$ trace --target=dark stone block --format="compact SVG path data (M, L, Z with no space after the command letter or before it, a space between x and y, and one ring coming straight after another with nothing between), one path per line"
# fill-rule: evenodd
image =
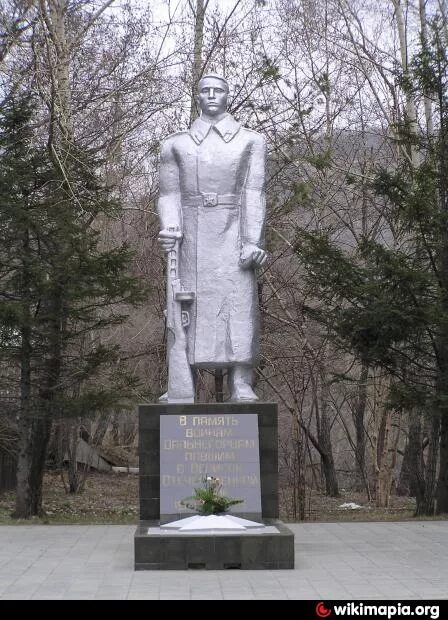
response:
M262 495L267 496L273 496L277 495L277 485L278 477L277 472L273 473L274 472L263 472L262 481Z
M160 475L141 475L139 481L140 497L146 499L159 497L160 479Z
M261 472L266 473L264 472L269 472L277 474L278 470L278 451L270 451L264 450L260 456L260 468Z
M154 537L150 538L146 536L140 536L138 544L135 544L135 563L160 563L162 558L162 542L160 538L158 539Z
M270 495L266 496L262 495L263 510L264 518L271 519L277 519L279 515L278 500L277 494L274 496Z
M160 501L159 497L148 498L144 498L140 497L140 520L148 520L159 519L160 509Z
M294 535L278 520L278 454L277 405L273 403L255 403L166 404L144 405L139 408L140 429L139 441L140 459L140 514L141 522L135 536L135 569L142 570L227 569L235 568L250 569L291 569L294 565ZM147 535L148 526L158 527L160 516L160 415L232 415L245 414L258 414L261 490L261 505L264 519L272 519L282 534L268 535L205 535L177 536L169 532L162 535ZM258 520L259 515L243 514L243 518ZM170 515L164 522L176 519L179 515Z
M140 523L135 535L135 570L174 570L197 569L219 570L228 569L294 569L294 535L281 521L266 521L266 525L275 525L280 533L241 534L207 535L194 534L181 536L168 531L163 531L156 534L148 534L148 526L155 523Z
M146 467L146 463L148 463L155 458L160 458L160 448L159 443L157 446L152 448L144 446L139 448L139 459Z
M256 565L260 565L269 560L269 557L265 557L264 549L266 548L269 542L268 537L259 535L259 537L254 537L254 536L243 539L241 553L243 559L243 563L245 566Z
M147 406L141 406L139 409L139 428L148 432L155 431L159 428L160 413L156 413L155 411L151 411L152 405Z
M150 457L145 456L140 456L139 463L139 468L142 476L156 476L160 477L160 462L159 453L154 453L154 456Z
M156 460L156 461L159 466L160 456L160 449L159 438L157 442L154 446L150 446L144 445L139 448L139 465L141 464L145 467L149 467L152 465L152 461Z
M186 560L187 546L182 538L169 535L165 537L159 536L162 540L161 561L163 564L172 565L176 564L182 568L186 568Z
M242 546L241 541L235 536L228 536L226 537L216 537L215 548L215 557L223 564L228 564L232 562L237 563L242 563Z
M259 432L259 441L260 455L267 451L278 451L278 440L277 435L272 427L264 427L262 431L263 432Z
M165 562L161 563L160 568L160 570L176 570L178 571L183 570L187 570L188 566L182 561L172 560L174 561L169 562Z
M206 559L215 557L216 554L215 549L215 541L214 537L196 535L196 536L189 538L186 544L186 561L187 567L192 567L191 565L207 564Z
M145 452L160 451L160 439L159 428L155 431L145 431L144 428L140 437L139 450Z
M261 428L265 428L273 430L275 427L276 419L274 422L274 415L270 412L267 412L263 413L259 413L258 417L259 427ZM255 409L253 413L256 413Z

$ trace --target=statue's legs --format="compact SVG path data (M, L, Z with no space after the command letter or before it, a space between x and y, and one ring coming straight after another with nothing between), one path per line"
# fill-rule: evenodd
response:
M231 401L256 401L258 398L252 388L253 376L253 368L248 365L241 365L241 364L228 368L228 383ZM197 373L197 369L192 365L193 381L196 386ZM158 400L161 402L168 402L168 395L166 391Z
M246 365L235 365L237 366L230 367L228 373L228 383L232 401L256 401L258 398L252 389L253 373L253 367Z

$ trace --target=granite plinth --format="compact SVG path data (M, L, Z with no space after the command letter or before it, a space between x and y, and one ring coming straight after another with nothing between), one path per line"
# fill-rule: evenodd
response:
M294 569L294 534L278 518L278 442L277 407L276 403L252 402L236 403L178 404L165 403L140 406L139 411L140 499L140 521L134 537L135 561L135 570L240 569L255 570ZM185 513L160 514L160 418L167 415L190 416L242 415L256 413L258 425L261 507L262 515L242 512L239 517L262 522L266 525L266 531L258 532L245 531L213 532L174 532L163 528L163 523L187 517Z
M160 520L167 522L188 515L174 512L165 515L160 509L160 417L168 415L191 415L204 416L256 414L258 419L261 502L262 518L278 519L278 448L277 407L276 403L254 402L234 403L160 404L144 405L139 407L140 518L140 520ZM239 513L243 518L258 520L259 514L248 511Z
M135 549L135 570L176 570L199 569L213 570L234 569L258 570L294 569L294 534L281 521L266 518L263 522L268 531L261 533L242 532L214 533L176 533L160 528L158 521L141 521L136 531L134 539Z

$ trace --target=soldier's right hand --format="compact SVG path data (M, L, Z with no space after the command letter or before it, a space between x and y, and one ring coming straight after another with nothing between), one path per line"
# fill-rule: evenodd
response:
M182 238L182 233L178 230L173 230L165 229L160 231L158 237L158 241L163 251L167 252L173 249L176 241Z

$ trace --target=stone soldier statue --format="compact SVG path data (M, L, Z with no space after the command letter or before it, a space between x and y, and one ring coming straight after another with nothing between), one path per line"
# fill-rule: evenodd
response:
M207 74L199 81L198 98L201 115L188 130L170 135L163 143L161 151L159 213L162 229L158 237L162 248L168 254L178 242L179 250L179 276L184 289L192 292L189 326L186 331L186 355L191 368L228 368L231 399L238 401L258 400L252 388L253 367L257 363L259 334L258 301L255 269L266 261L266 253L262 247L265 216L265 139L261 134L243 127L226 111L229 88L226 79L216 74Z

